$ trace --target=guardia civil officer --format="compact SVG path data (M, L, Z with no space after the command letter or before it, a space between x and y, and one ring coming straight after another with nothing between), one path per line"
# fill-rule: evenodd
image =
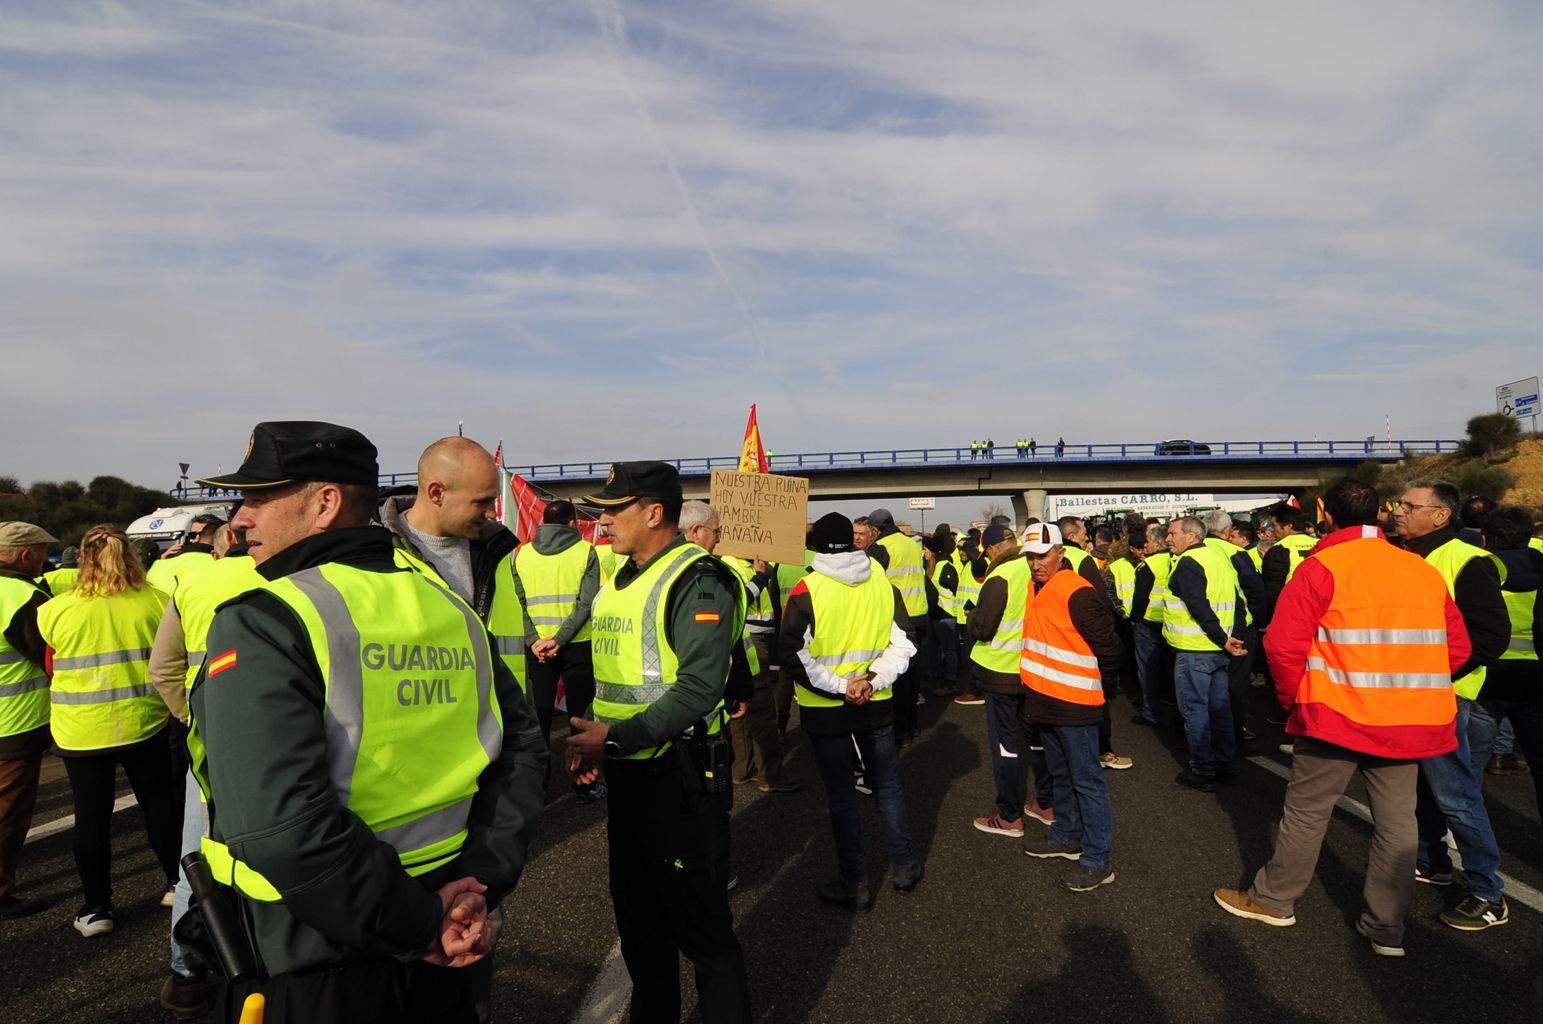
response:
M590 626L596 685L593 722L572 718L577 733L568 742L567 766L576 783L594 782L603 764L608 784L609 880L622 954L633 983L631 1020L641 1023L680 1020L679 957L693 962L701 1018L707 1024L751 1020L747 973L728 904L726 865L714 852L712 838L726 826L732 795L723 698L734 649L746 612L743 587L727 568L678 533L683 496L676 469L662 462L615 463L603 490L583 500L603 509L599 524L611 537L614 550L629 558L596 597Z
M198 778L210 798L210 836L203 849L215 879L233 888L262 969L256 979L231 986L225 1017L231 1020L249 991L267 996L266 1022L476 1020L474 971L496 938L487 911L513 888L523 867L540 808L546 754L533 713L472 607L432 576L395 562L389 532L370 523L376 496L376 449L356 430L318 422L270 422L257 425L239 471L200 483L240 491L245 502L231 524L243 530L264 585L219 609L208 633L207 657L190 696L195 735L208 750Z

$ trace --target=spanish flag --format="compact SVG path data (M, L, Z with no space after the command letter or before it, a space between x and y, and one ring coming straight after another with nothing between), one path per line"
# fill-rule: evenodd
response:
M756 405L752 403L738 467L740 472L754 472L765 473L769 472L769 465L758 427Z
M1325 522L1325 512L1323 500L1321 495L1316 497L1317 515L1317 522Z

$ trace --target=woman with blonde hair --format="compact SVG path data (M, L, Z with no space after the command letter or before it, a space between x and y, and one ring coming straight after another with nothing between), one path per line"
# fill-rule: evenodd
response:
M73 927L87 938L113 929L110 828L117 766L121 764L143 812L149 840L167 879L166 907L177 877L180 825L176 789L165 733L170 711L148 679L148 658L168 597L145 583L144 572L123 530L107 524L89 529L80 543L80 573L72 589L41 606L37 622L47 648L47 669L51 675L51 725L56 749L64 761L74 800L74 851L85 899Z

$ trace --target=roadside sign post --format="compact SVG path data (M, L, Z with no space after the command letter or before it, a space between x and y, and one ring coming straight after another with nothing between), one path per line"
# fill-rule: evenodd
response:
M932 497L924 498L911 498L908 503L910 509L920 512L920 529L925 532L925 510L936 509L936 500Z
M1535 376L1495 387L1497 412L1519 420L1525 417L1531 419L1533 431L1537 430L1537 417L1539 413L1540 399L1539 378Z

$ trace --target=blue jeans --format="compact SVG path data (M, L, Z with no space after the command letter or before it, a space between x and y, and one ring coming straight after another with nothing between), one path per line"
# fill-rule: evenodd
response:
M1470 709L1469 733L1470 753L1475 765L1475 771L1482 777L1491 754L1510 754L1515 752L1516 736L1511 718L1481 700L1473 703Z
M1190 772L1197 777L1212 778L1219 772L1226 774L1235 770L1236 748L1228 687L1230 656L1224 652L1177 651L1174 670L1177 700L1183 719L1189 751Z
M1141 717L1154 724L1160 722L1163 648L1160 622L1156 623L1143 620L1132 623L1137 673L1142 697Z
M1456 750L1419 761L1420 773L1416 810L1419 833L1418 861L1437 871L1451 871L1453 864L1443 837L1450 827L1463 862L1467 886L1471 894L1490 902L1499 902L1504 888L1497 875L1501 858L1481 792L1482 769L1475 770L1469 744L1469 723L1473 701L1457 697Z
M914 863L917 859L912 847L904 799L901 791L893 726L887 726L870 733L811 734L809 738L828 797L830 815L842 880L853 885L867 883L867 873L862 844L862 830L854 784L854 740L860 753L867 785L872 788L885 834L889 861L896 866Z
M1113 822L1112 807L1099 758L1098 726L1058 726L1040 725L1039 731L1054 790L1055 822L1048 833L1054 842L1067 846L1080 846L1082 851L1079 863L1087 868L1104 869L1109 867L1112 844Z
M182 855L199 851L206 830L205 809L199 789L190 770L186 775L181 847ZM205 965L173 936L170 939L170 963L174 972L185 977L202 976L212 965ZM189 909L191 890L185 873L179 866L178 879L175 886L171 922L172 929Z

